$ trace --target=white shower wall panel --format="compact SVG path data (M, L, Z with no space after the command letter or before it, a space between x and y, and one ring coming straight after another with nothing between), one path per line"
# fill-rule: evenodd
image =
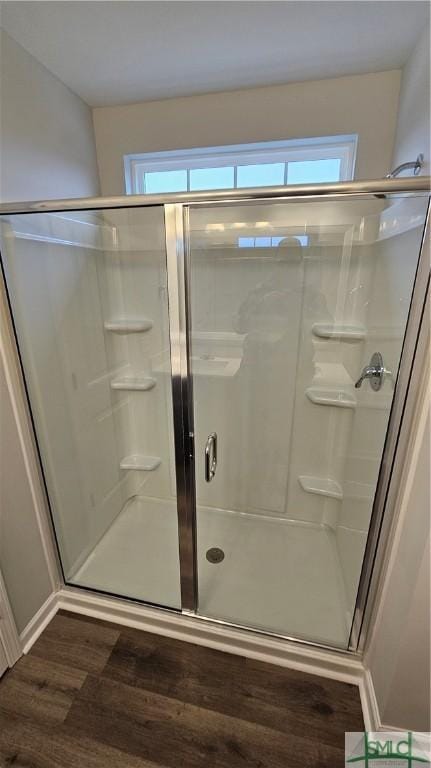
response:
M105 349L98 277L103 259L99 246L97 225L92 228L92 240L87 233L91 223L46 216L39 220L37 237L27 216L15 221L16 237L11 233L6 246L12 257L8 261L12 300L26 366L27 381L30 391L48 483L53 502L58 512L58 534L64 553L64 566L67 574L91 550L112 522L128 495L124 481L118 469L119 458L115 432L115 420L110 401L109 368ZM68 230L66 239L63 232L66 225Z
M362 365L363 342L360 337L348 340L321 338L312 330L315 325L364 327L371 276L369 246L363 244L378 232L380 206L375 201L337 202L221 208L192 212L192 356L222 356L211 336L237 333L239 368L231 377L199 376L198 361L194 365L194 387L197 446L198 496L202 503L228 509L270 511L295 520L326 523L335 528L340 510L339 500L306 492L299 478L313 476L325 484L334 482L342 488L345 458L353 417L353 409L317 405L306 395L309 387L328 388L355 402L354 382ZM218 473L209 487L203 482L203 452L206 436L215 429L219 437ZM281 236L288 239L275 248L240 247L239 236ZM300 248L294 236L306 237Z
M368 332L362 346L362 356L357 373L369 362L373 353L377 351L382 354L384 365L388 372L380 392L372 391L367 381L356 391L357 407L353 413L345 463L344 482L344 494L336 531L336 541L349 605L354 604L366 542L394 390L416 268L422 228L423 200L413 199L394 199L381 215L375 234L375 242L363 248L369 248L369 270L371 277L364 323Z
M160 208L155 214L150 208L143 211L108 211L104 215L114 232L113 242L106 244L106 261L109 266L109 300L105 309L105 317L114 319L149 320L152 327L144 333L109 334L111 353L120 365L119 376L154 379L154 387L147 390L112 390L113 401L124 405L127 415L124 425L123 456L138 455L160 457L162 463L152 472L128 471L131 494L143 494L167 500L175 496L174 451L171 392L167 284L164 234L162 226L163 216Z
M294 393L300 311L302 296L302 264L300 260L288 263L274 249L240 252L235 248L216 248L194 253L191 288L192 304L192 369L194 376L197 482L198 494L203 504L241 511L257 510L284 514ZM206 437L215 429L218 435L219 457L217 475L210 487L204 482L203 456ZM216 370L217 360L235 360L224 376ZM209 358L206 373L202 362Z
M363 345L361 339L320 338L313 329L319 326L362 327L364 322L367 293L370 281L368 250L353 243L353 229L328 230L322 225L311 241L311 246L304 250L304 295L302 309L294 417L286 510L288 517L313 522L323 522L335 527L341 503L329 497L307 494L298 479L304 475L334 481L343 489L345 459L354 412L353 408L333 407L311 401L307 394L310 389L318 394L321 390L355 400L354 382L361 365ZM331 238L333 244L324 244Z

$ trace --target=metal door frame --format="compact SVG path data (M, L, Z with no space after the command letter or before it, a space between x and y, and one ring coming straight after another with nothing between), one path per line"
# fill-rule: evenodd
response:
M349 646L344 649L197 614L198 587L197 572L193 405L193 384L190 366L190 316L189 297L190 271L188 247L188 216L190 207L219 205L232 203L279 202L355 199L372 195L407 195L430 190L430 177L414 177L358 182L236 190L145 196L126 196L107 198L92 198L0 204L0 215L25 214L160 206L164 207L171 353L173 405L182 613L192 615L202 620L267 636L280 638L307 646L324 648L343 654L354 654L363 648L380 584L379 579L384 558L390 545L389 532L394 521L394 498L396 491L396 474L393 467L401 464L413 419L418 369L422 368L426 346L419 340L424 336L426 299L429 282L429 260L430 222L429 207L419 258L396 384L376 491ZM177 610L159 606L163 610L178 614ZM83 590L98 592L89 588L78 587ZM55 530L51 519L54 540Z
M174 433L180 570L181 599L183 612L195 614L197 609L198 591L197 564L195 483L194 458L193 393L193 382L190 365L190 343L189 276L185 218L187 213L182 204L166 204L164 208L165 223L168 293Z

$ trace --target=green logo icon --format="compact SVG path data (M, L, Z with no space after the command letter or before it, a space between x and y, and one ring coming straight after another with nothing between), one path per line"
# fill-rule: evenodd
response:
M427 766L431 768L431 746L430 733L405 732L384 732L346 733L346 753L345 766L356 764L365 768L385 768L413 768L421 766Z

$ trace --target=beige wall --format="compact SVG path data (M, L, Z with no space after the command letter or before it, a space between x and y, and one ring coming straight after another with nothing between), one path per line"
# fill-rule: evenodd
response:
M99 191L93 129L90 108L78 97L4 32L0 28L0 198L2 202L17 200L29 200L97 195Z
M356 171L356 177L360 179L382 177L389 171L393 148L401 72L396 70L387 72L206 95L135 104L126 106L97 108L93 111L101 186L104 196L124 193L123 155L133 153L294 138L357 133L359 137Z
M399 520L384 586L383 595L366 661L371 672L381 719L384 725L421 731L430 731L430 703L429 690L430 668L430 541L429 518L430 503L429 388L419 410L416 431L410 445L408 466L405 471L403 492L399 501Z
M45 559L44 549L36 515L35 504L17 421L17 414L13 411L11 396L5 376L4 365L0 358L0 522L0 566L19 633L23 630L27 624L51 593L53 587Z
M430 683L430 482L429 369L425 371L426 387L423 403L419 403L416 425L408 455L409 459L399 503L399 515L394 545L391 555L370 646L366 655L366 663L371 672L381 719L384 725L430 731L429 687ZM429 173L429 34L425 30L403 73L396 144L393 165L414 159L419 152L424 152Z
M91 195L99 193L93 130L90 109L74 94L0 29L1 74L0 199L4 201ZM55 579L48 566L41 528L46 520L40 486L35 470L36 464L18 379L14 366L13 349L5 321L5 305L1 304L2 320L0 331L0 375L1 389L0 412L1 448L0 505L0 564L19 631L22 631L53 590ZM15 409L11 406L15 397Z
M404 69L402 76L399 111L393 159L393 167L401 163L414 160L421 151L424 155L424 166L421 173L427 175L431 174L430 161L430 36L429 30L425 28L414 51Z

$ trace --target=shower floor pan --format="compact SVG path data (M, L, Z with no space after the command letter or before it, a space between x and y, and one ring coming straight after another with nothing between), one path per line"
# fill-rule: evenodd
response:
M198 549L199 613L204 616L329 645L347 647L348 633L346 603L334 535L329 529L318 525L211 508L198 508ZM174 503L135 496L126 506L86 560L69 582L75 584L173 608L180 608L179 568L176 511ZM208 562L206 552L215 547L223 551L224 559L217 563Z

